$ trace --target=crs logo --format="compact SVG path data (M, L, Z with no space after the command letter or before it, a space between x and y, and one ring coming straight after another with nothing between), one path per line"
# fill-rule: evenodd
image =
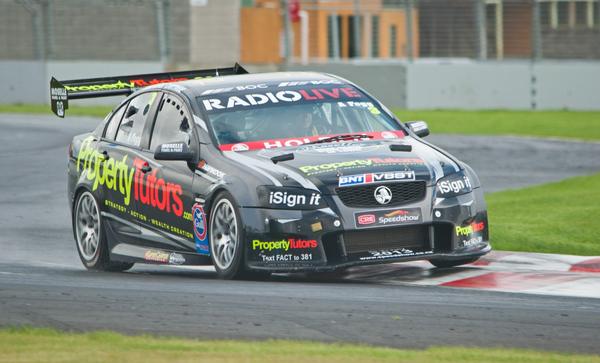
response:
M376 222L376 216L373 214L363 214L365 215L361 215L357 216L357 220L358 224L363 225L367 225L372 224Z

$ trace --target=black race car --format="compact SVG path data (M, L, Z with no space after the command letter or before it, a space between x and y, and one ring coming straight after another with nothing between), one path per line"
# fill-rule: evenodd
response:
M490 251L486 205L479 179L470 167L421 139L430 133L425 122L400 122L388 109L361 88L341 78L326 74L297 72L249 74L238 64L231 68L66 81L51 80L51 110L63 117L70 99L130 94L93 132L75 137L69 147L68 190L75 241L83 264L90 269L127 270L137 263L184 265L213 265L221 278L234 278L270 272L329 271L354 265L426 259L440 268L470 263Z

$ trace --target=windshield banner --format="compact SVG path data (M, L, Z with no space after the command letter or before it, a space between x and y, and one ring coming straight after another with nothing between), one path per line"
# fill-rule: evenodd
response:
M310 88L291 90L280 90L274 89L270 92L257 92L246 94L236 94L212 95L208 98L202 99L201 104L207 113L211 113L227 111L233 111L251 107L266 107L274 105L282 105L299 102L303 103L319 101L357 101L363 99L367 99L359 91L352 87L347 86L339 87L329 88Z
M219 146L220 150L225 151L245 151L278 148L284 147L297 146L343 134L332 134L330 135L325 135L311 136L292 138L273 139L256 141L252 141L240 143L224 144ZM393 139L400 139L404 137L403 131L396 130L396 131L364 132L359 134L368 136L370 140ZM356 140L363 140L367 138L356 137ZM343 142L347 142L350 140L344 139Z

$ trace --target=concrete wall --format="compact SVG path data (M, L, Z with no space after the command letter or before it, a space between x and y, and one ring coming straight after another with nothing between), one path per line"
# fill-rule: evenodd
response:
M46 78L46 68L44 62L34 61L14 60L16 61L0 61L0 103L44 103L49 96L49 82L43 82Z
M537 109L578 109L582 110L591 109L600 110L600 62L570 62L566 63L558 62L543 62L535 64L532 70L535 77L536 83L535 87L536 91L534 99Z
M49 82L52 76L60 80L71 79L100 77L105 76L161 72L164 68L160 62L146 62L86 61L52 61L48 62L36 61L0 61L0 103L49 103ZM76 105L97 104L114 105L120 101L123 97L109 97L93 99L72 101Z
M240 1L207 0L193 3L190 10L190 61L194 66L207 67L221 67L233 64L240 59L240 9L241 5Z
M284 69L292 71L314 71L334 74L352 81L362 87L375 96L385 104L390 107L403 107L406 103L406 70L404 66L398 63L359 63L351 64L347 63L329 64L318 64L303 66L296 65L284 66Z
M290 70L309 70L336 74L355 82L365 88L388 106L415 109L434 109L438 108L457 109L550 109L600 110L600 62L564 61L544 61L533 64L529 61L481 62L466 60L424 60L412 63L371 63L365 62L283 67Z
M389 107L420 109L451 108L460 109L550 109L600 110L600 62L540 62L533 64L529 62L487 62L455 61L425 62L396 63L366 62L283 66L284 70L297 71L314 71L335 74L352 81L363 87ZM104 76L161 72L165 67L159 62L148 62L52 61L48 62L30 61L0 61L0 103L48 103L49 81L52 75L59 79L88 78ZM78 100L73 104L106 104L113 105L121 99L101 98L90 100ZM253 66L248 68L253 73L278 70L273 66Z
M415 109L428 108L452 108L483 109L498 108L527 109L531 107L531 77L528 63L522 62L508 62L502 63L490 62L480 63L468 62L446 63L416 63L407 65L407 98L406 107Z

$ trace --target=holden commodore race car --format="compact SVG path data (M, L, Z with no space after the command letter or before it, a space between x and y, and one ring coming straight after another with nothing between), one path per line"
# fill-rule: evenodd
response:
M229 279L280 272L310 272L331 271L354 265L426 260L441 268L470 263L490 251L486 205L479 179L469 166L422 139L430 133L424 121L402 123L385 106L357 85L333 75L308 72L249 74L238 64L230 68L63 81L51 80L51 108L63 118L72 99L121 95L129 95L92 132L74 137L69 147L68 196L77 251L84 265L90 269L124 271L139 263L182 265L213 265L219 277Z

